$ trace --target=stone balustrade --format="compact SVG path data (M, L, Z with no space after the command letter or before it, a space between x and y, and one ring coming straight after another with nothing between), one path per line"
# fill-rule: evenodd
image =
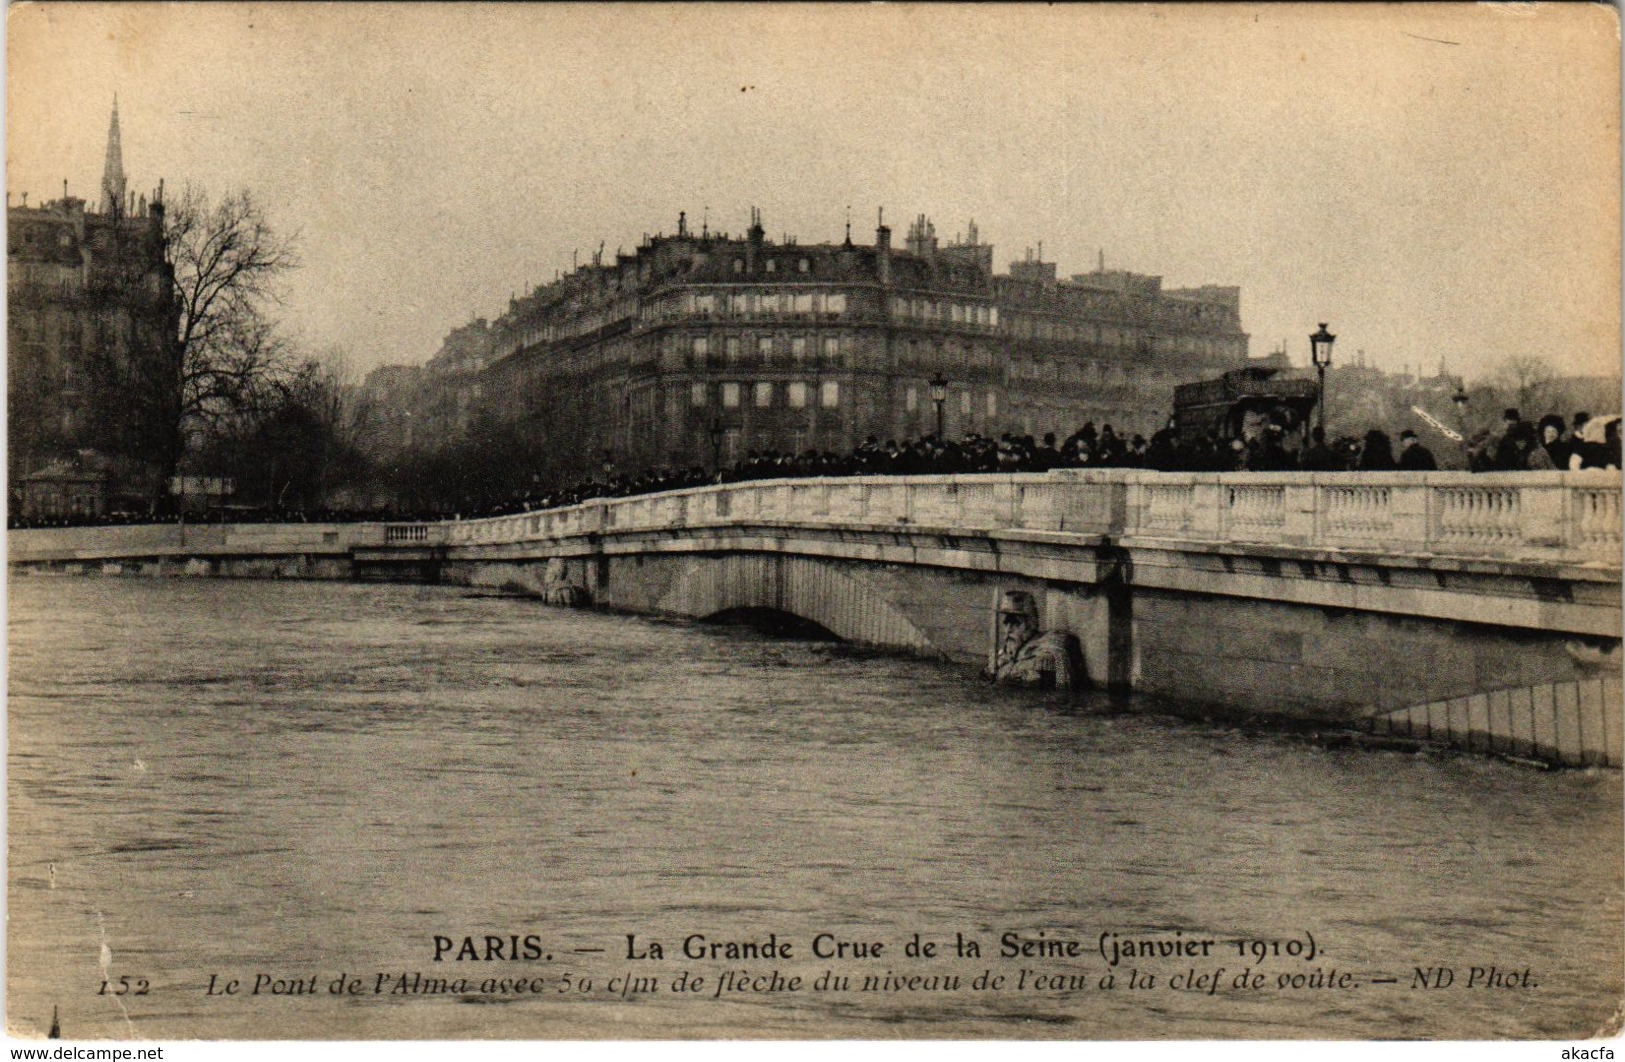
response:
M1621 479L1615 472L1279 474L1186 474L1119 469L1003 475L821 478L753 481L624 498L596 500L565 508L499 517L433 523L149 525L11 531L10 556L13 561L114 558L141 555L341 553L358 548L418 548L510 545L598 534L736 525L931 529L960 534L1021 531L1108 535L1130 544L1137 540L1274 546L1405 555L1587 563L1618 568L1621 554Z
M1278 473L1192 474L1115 470L1063 470L1057 472L1007 475L823 478L743 482L626 498L597 500L558 510L435 525L448 546L510 544L591 534L740 525L911 527L966 533L1020 530L1109 535L1126 540L1149 539L1510 560L1543 560L1618 565L1621 549L1621 490L1619 473Z

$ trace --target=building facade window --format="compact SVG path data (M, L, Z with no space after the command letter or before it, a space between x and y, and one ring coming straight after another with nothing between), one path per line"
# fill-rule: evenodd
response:
M820 403L823 408L836 408L839 404L839 381L823 381L820 386Z
M791 355L794 360L799 362L806 358L807 350L807 337L798 335L791 338Z
M972 396L970 390L960 392L960 408L961 414L967 416L971 413L972 405Z
M722 386L722 403L725 408L738 408L740 401L740 385L736 382L724 382Z
M991 418L998 416L998 397L996 392L990 391L986 395L986 415Z
M757 343L757 351L759 356L763 358L770 358L773 353L774 342L772 336L759 336Z
M771 258L766 260L765 265L765 271L769 273L776 273L776 260Z
M732 267L733 273L737 275L743 273L745 264L743 259L737 258L733 260Z
M807 383L796 381L787 384L787 396L788 404L791 408L798 409L806 408L807 402Z
M825 296L825 311L834 314L843 314L846 310L846 297L844 293L832 293Z
M691 338L691 352L694 358L703 358L707 356L709 351L708 337L701 336Z
M905 394L905 408L907 412L912 413L916 412L918 408L918 390L916 386L911 385L907 387Z
M725 350L727 359L732 363L737 363L740 357L741 350L740 345L740 339L734 336L726 337L725 344Z
M823 355L826 359L835 360L839 355L839 338L832 336L823 337Z
M806 258L801 258L798 262L798 270L800 273L805 274L810 272L810 260Z
M772 382L762 381L754 384L754 400L756 408L766 408L771 407L774 387Z
M705 383L696 382L690 384L689 395L689 399L691 407L704 407L707 403L707 387Z

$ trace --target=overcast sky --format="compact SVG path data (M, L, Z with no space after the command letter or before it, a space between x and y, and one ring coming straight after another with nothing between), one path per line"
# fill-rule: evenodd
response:
M298 233L304 266L289 279L284 319L312 349L344 348L356 369L427 360L448 330L571 267L573 251L632 249L644 233L674 230L678 211L738 234L757 205L770 236L838 242L849 205L856 241L870 242L880 204L900 241L909 219L926 212L947 239L975 218L1001 269L1039 241L1062 275L1092 270L1102 249L1108 266L1161 275L1166 285L1237 284L1255 356L1285 342L1297 362L1320 320L1339 335L1338 356L1480 374L1506 355L1539 354L1567 373L1619 371L1619 43L1613 11L1583 6L793 7L59 4L8 9L8 192L97 198L111 99L118 93L129 187L249 188L263 199L276 226Z

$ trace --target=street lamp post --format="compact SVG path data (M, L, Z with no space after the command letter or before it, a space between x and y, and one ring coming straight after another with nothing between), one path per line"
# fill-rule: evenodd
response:
M713 476L720 476L720 447L724 432L720 418L715 418L712 423L708 432L713 452Z
M1325 434L1326 414L1325 408L1326 404L1325 373L1332 360L1332 351L1336 336L1328 332L1326 323L1322 322L1317 332L1309 336L1312 360L1317 369L1319 381L1318 406L1318 420L1323 439Z
M930 396L935 405L936 425L936 436L939 441L944 440L944 405L946 400L948 381L939 371L929 382Z
M1452 399L1456 414L1460 436L1460 445L1470 470L1472 463L1471 450L1468 439L1466 417L1470 400L1463 383L1457 389Z

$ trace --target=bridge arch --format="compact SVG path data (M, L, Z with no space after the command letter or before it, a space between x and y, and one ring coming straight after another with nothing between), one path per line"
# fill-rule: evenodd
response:
M783 639L817 641L840 641L835 634L815 622L779 609L750 607L730 609L702 618L703 622L714 624L743 626Z
M1474 751L1496 752L1575 766L1593 765L1622 766L1618 708L1621 701L1621 680L1617 674L1604 674L1436 700L1368 718L1365 723L1372 732L1424 739Z
M816 625L845 641L929 653L936 650L924 633L894 604L859 576L842 565L802 556L747 553L688 557L658 602L660 611L703 619L744 610L770 610L788 614Z

